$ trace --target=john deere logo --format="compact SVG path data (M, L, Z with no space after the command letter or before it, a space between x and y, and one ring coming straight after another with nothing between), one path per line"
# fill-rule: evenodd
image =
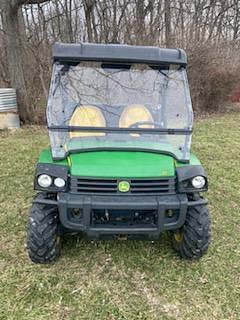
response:
M129 182L125 181L120 181L118 185L118 190L121 192L128 192L130 190L130 186Z

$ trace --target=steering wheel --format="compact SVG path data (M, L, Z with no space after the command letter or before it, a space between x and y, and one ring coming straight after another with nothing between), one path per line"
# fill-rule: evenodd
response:
M136 122L130 125L129 128L139 128L139 126L144 125L151 125L156 126L154 125L162 127L162 124L158 122L150 121L139 121L137 122Z

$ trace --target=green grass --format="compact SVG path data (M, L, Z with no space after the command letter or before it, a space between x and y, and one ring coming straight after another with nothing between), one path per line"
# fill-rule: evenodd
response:
M40 150L49 143L45 130L29 128L12 133L0 133L0 319L45 319L105 319L109 320L120 319L158 319L213 319L220 320L240 319L240 183L240 141L240 114L233 114L199 121L195 127L193 148L200 158L209 176L210 188L208 195L212 220L213 240L208 254L198 262L189 262L180 260L171 247L168 237L164 235L154 244L147 242L120 242L114 241L91 243L75 237L64 237L62 255L55 264L45 266L32 264L27 256L25 243L27 217L33 195L32 185L35 165Z

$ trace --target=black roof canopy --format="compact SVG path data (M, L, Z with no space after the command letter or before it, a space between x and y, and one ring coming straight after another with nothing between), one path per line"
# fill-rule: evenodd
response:
M163 64L175 64L183 66L187 66L187 57L185 51L181 49L169 49L150 46L140 46L120 44L107 44L85 43L74 44L58 43L53 44L53 57L54 61L67 62L93 61L113 62L130 63L141 63L162 65Z

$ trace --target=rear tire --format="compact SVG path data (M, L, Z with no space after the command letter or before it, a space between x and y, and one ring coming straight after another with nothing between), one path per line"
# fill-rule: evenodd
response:
M58 234L58 223L59 225L58 211L57 207L45 204L33 203L32 207L30 211L27 232L27 243L28 253L31 260L35 263L39 263L44 264L49 263L57 259L60 254L60 238ZM34 199L46 199L47 195L42 193L38 193Z
M209 212L207 206L203 205L202 206L190 207L188 209L185 222L182 228L177 230L172 233L172 243L174 248L179 254L182 258L189 259L198 259L204 255L207 251L210 243L211 237L211 224Z

